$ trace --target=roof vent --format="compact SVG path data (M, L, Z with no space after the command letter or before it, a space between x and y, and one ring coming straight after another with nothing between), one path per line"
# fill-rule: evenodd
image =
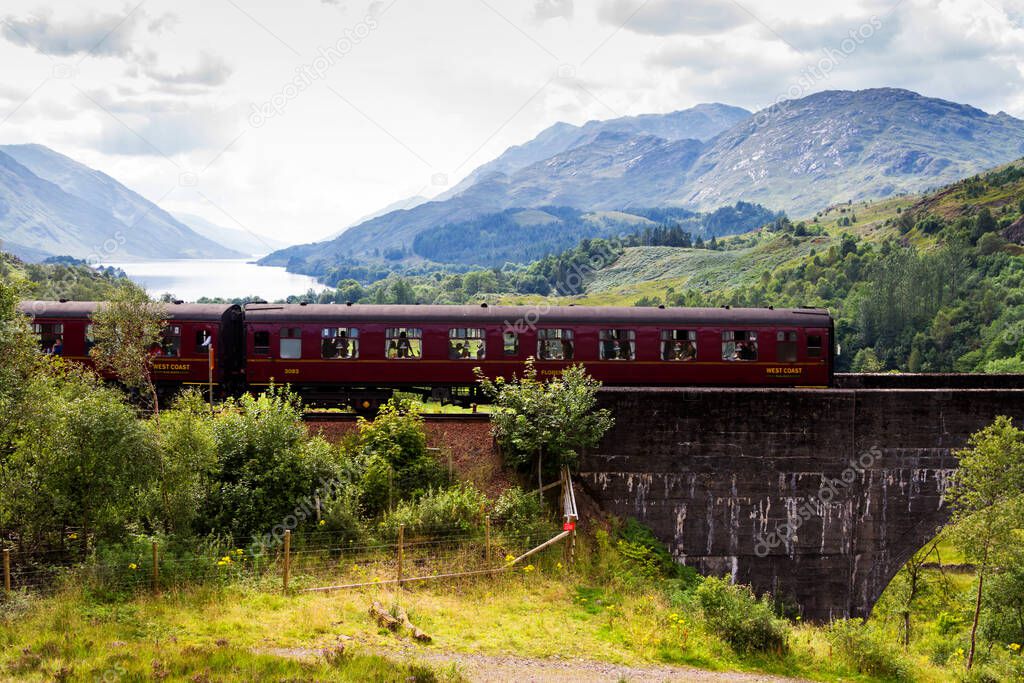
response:
M481 308L488 308L488 303L486 302L482 302L480 305Z
M726 310L730 310L731 309L731 305L723 305L722 308Z
M61 303L67 303L68 301L68 299L64 298L60 298L59 301Z
M768 308L770 310L774 310L774 305L769 305Z
M570 307L574 307L578 304L574 303L570 303L569 305Z
M184 303L184 301L179 299L174 301L173 303L176 305L180 305Z
M667 307L663 304L659 304L658 307L659 309L663 310Z
M353 302L351 301L346 301L346 306L347 306L351 307L353 304Z
M301 306L307 306L309 302L305 301L303 301L298 304Z

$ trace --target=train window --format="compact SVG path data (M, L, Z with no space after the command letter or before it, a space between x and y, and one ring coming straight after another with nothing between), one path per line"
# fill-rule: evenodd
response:
M479 328L450 328L449 333L449 360L479 360L485 357L486 348L485 331Z
M599 334L600 348L599 348L601 360L635 360L635 331L623 329L603 329Z
M194 349L196 353L206 354L213 342L211 331L205 328L201 328L196 331L195 336L195 345Z
M573 331L569 329L539 329L538 334L538 359L543 360L572 360L574 353Z
M301 340L301 328L288 328L282 327L280 330L279 357L282 359L299 359L302 357Z
M727 330L722 332L722 359L728 361L756 361L758 357L757 346L757 332L744 330Z
M270 351L270 333L267 331L255 331L253 334L253 353L259 355L269 355Z
M63 324L59 323L33 323L33 329L40 347L43 352L48 354L63 355Z
M672 330L661 330L661 359L668 361L689 361L696 360L697 352L697 335L695 330L672 329Z
M167 357L176 357L180 356L181 339L181 326L169 325L164 328L161 334L161 341L150 349L153 355Z
M322 358L331 360L338 359L358 359L359 330L355 328L323 328L321 336Z
M391 359L418 359L422 357L422 330L418 328L386 328L386 358Z
M822 335L807 335L806 339L807 341L807 353L808 357L820 358L822 355Z
M509 356L519 356L519 338L517 333L507 329L503 334L503 343L504 355Z
M796 362L798 353L797 346L797 335L796 331L778 331L776 335L776 358L777 362Z

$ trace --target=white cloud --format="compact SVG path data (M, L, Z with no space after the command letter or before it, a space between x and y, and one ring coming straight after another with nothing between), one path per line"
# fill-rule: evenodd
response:
M129 12L125 14L92 14L83 18L61 21L54 20L50 10L46 9L26 19L19 19L9 16L3 19L0 33L9 41L17 45L31 48L43 54L55 56L68 56L89 53L100 56L126 56L132 52L133 33L143 15L139 12Z
M534 22L541 23L551 19L560 18L571 20L574 14L574 7L573 0L534 0L534 4L531 17Z
M609 24L637 33L653 35L692 34L696 35L720 32L749 23L752 18L737 5L724 0L649 0L645 3L637 0L603 0L598 10L599 18Z
M223 84L232 73L232 69L224 59L205 52L201 52L197 66L172 73L153 68L146 71L146 75L160 83L177 85L188 84L196 84L208 86L215 86Z

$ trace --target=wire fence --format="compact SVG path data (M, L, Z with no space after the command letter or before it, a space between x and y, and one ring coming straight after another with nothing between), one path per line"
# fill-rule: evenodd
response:
M123 544L90 548L86 532L64 527L19 543L8 542L2 551L3 595L16 591L46 593L69 585L109 591L164 590L201 584L252 581L269 585L278 581L284 590L328 590L377 584L390 584L504 572L539 552L550 552L555 543L566 541L563 552L570 561L575 539L576 503L568 468L563 468L559 481L548 486L561 486L561 506L565 522L559 534L550 524L516 524L506 519L493 528L490 516L481 516L476 523L408 529L400 524L395 542L358 542L350 532L314 528L295 534L286 529L281 536L216 536L200 540L136 537Z
M43 550L15 547L3 549L3 590L47 594L72 586L115 592L159 591L198 585L248 582L294 590L331 586L386 584L409 580L500 572L512 566L514 560L552 538L554 528L548 524L525 532L493 529L488 521L478 527L435 530L429 534L406 533L402 526L395 543L362 543L347 539L343 532L312 531L294 534L286 531L281 543L266 544L242 538L223 537L187 542L174 539L138 537L125 544L84 551L77 547Z

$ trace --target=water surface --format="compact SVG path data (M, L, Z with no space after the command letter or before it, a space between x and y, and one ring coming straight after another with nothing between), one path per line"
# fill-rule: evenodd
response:
M172 293L177 300L194 301L201 297L214 297L233 298L254 295L269 301L306 293L311 288L318 291L326 288L311 277L287 272L283 267L258 266L249 259L176 259L172 260L149 260L106 263L102 265L123 269L131 280L145 287L151 296L157 297L165 293Z

